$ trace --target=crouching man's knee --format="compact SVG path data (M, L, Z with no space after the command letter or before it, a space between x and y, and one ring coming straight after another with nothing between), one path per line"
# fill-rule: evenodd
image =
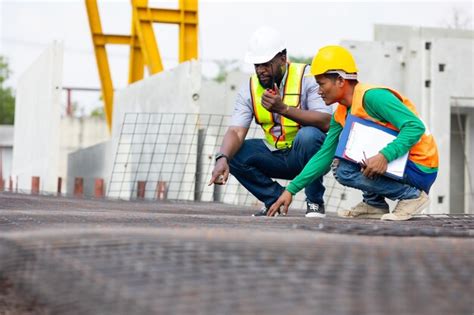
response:
M334 178L341 184L345 186L353 186L353 182L356 178L360 176L360 168L357 164L353 163L340 159L334 159L331 167L333 174Z
M299 129L294 141L294 146L298 146L309 147L316 146L317 148L321 147L322 143L323 143L326 136L326 134L319 129L315 127L310 126L306 126Z

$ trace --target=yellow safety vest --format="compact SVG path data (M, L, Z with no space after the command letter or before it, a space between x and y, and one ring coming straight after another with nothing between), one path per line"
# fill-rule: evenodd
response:
M251 97L256 123L260 125L265 133L265 138L268 143L275 146L278 149L290 148L297 133L301 126L296 122L281 115L280 117L281 131L281 135L276 135L273 133L273 129L276 124L273 118L273 114L263 107L261 100L265 89L261 86L255 73L250 80L250 85ZM283 103L289 106L300 108L301 90L303 77L307 64L289 63L287 69L288 73L284 84Z
M363 99L366 92L371 89L380 88L387 89L393 94L413 113L418 117L420 117L413 103L397 91L388 87L371 85L369 84L359 83L355 86L351 108L351 114L364 119L370 120L380 125L387 127L396 131L400 131L389 122L381 122L370 116L365 110L363 104ZM439 166L437 146L433 137L426 126L426 130L419 141L409 150L409 159L418 164L431 168L435 168ZM339 104L334 114L335 121L344 126L347 114L347 107L340 105Z

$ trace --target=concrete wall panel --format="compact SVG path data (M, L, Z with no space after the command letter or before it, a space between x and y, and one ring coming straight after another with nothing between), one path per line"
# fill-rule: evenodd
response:
M195 114L199 112L199 100L201 96L201 75L200 64L195 61L189 61L181 64L171 70L162 72L144 79L116 92L115 96L112 141L113 153L110 157L113 161L118 148L122 151L120 159L128 158L129 162L120 164L126 174L123 179L118 198L128 198L136 196L136 181L150 179L148 172L143 173L140 168L144 162L146 168L159 167L160 178L153 179L172 183L176 182L176 176L183 178L183 183L168 187L168 197L175 199L194 199L194 186L190 186L195 173L196 161L192 160L185 163L176 163L176 157L183 156L196 155L197 145L197 134L195 129L198 122ZM158 166L153 166L140 159L146 158L138 153L151 149ZM167 140L160 141L151 147L145 143L155 143L157 133L162 137L169 136ZM153 198L153 189L145 196ZM158 113L163 115L153 115Z
M109 140L84 149L81 149L71 153L68 155L67 186L68 195L72 195L74 191L74 181L76 177L82 177L83 179L84 196L89 197L94 196L95 178L103 178L105 191L107 193L109 178L110 178L113 161L110 157L112 154L112 142Z
M394 87L400 89L403 85L402 74L403 76L402 66L404 53L403 48L399 43L389 42L373 42L351 41L344 41L340 44L347 48L353 55L358 67L359 80L363 82Z
M432 192L433 199L432 207L434 212L441 213L449 212L450 197L449 188L445 183L449 183L451 162L450 159L450 135L452 128L450 122L451 114L456 114L458 111L457 107L468 107L474 105L474 82L472 79L474 76L474 51L473 40L459 39L440 39L432 41L431 68L431 86L429 89L431 101L428 108L424 111L430 113L429 122L432 131L437 141L440 154L440 165L438 178ZM436 197L438 196L443 197L443 202L439 203ZM444 71L440 71L440 63L445 65ZM471 160L470 177L474 176L472 169L472 162Z
M31 176L40 176L40 190L55 192L57 186L59 150L59 135L60 101L62 85L63 44L55 42L48 47L20 78L17 86L15 120L13 166L12 172L14 176L18 176L18 189L23 190L31 190Z
M112 136L117 137L120 132L123 119L125 113L199 113L199 108L198 101L200 96L201 82L201 73L200 64L195 61L185 62L170 70L166 70L132 84L123 89L116 91L114 98L114 107Z

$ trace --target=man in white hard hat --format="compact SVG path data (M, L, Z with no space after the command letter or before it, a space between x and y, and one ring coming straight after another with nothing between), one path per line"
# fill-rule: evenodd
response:
M313 77L305 77L309 72L309 67L304 64L291 63L287 61L286 45L277 31L268 27L262 27L257 30L250 39L245 61L254 65L255 73L238 93L230 126L226 133L221 147L215 158L216 162L209 184L225 184L230 173L250 192L265 205L262 209L253 216L265 216L267 211L285 189L272 178L292 179L298 174L313 155L320 149L328 130L333 108L326 106L318 93L318 87ZM307 207L306 217L325 217L323 194L325 190L321 176L305 188ZM265 134L265 139L245 139L253 118L261 126Z

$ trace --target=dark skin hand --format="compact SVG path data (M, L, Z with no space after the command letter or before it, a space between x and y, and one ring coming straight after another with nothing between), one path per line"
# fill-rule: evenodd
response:
M208 184L208 186L212 185L213 183L219 185L225 185L228 179L229 175L229 167L226 159L224 158L220 158L216 163L216 164L212 172L212 175L210 180Z
M285 190L274 204L272 205L267 213L267 216L275 216L278 212L281 206L283 206L282 212L281 210L282 215L286 216L288 212L289 205L290 205L292 201L292 197L291 193Z
M274 84L274 88L271 90L272 89L267 89L264 93L261 102L263 107L269 111L275 113L281 114L285 113L288 109L288 106L284 104L280 95L280 92L276 84Z
M362 166L361 170L364 176L368 177L369 179L373 179L385 173L387 169L388 162L384 156L380 153L378 153L378 154L374 156L369 158L362 162Z
M221 152L231 159L241 146L245 138L249 128L230 126L224 136L223 144L220 149L220 153ZM215 184L219 185L223 185L227 182L229 175L229 163L227 158L223 157L218 159L212 172L211 178L208 184L209 185Z

